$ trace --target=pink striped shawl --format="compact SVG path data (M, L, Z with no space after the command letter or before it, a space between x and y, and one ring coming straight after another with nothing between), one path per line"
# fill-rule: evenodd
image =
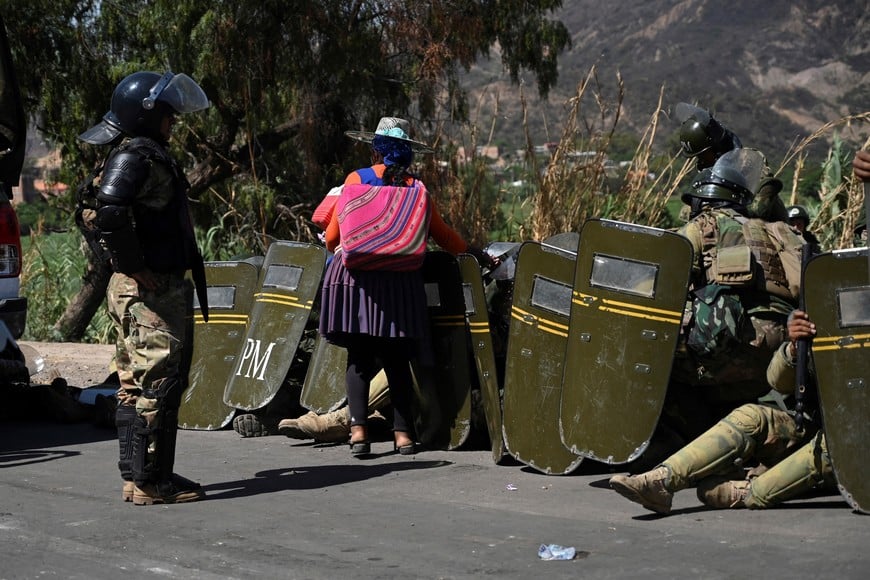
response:
M416 181L412 187L376 186L364 184L344 185L335 209L339 222L341 254L345 266L349 269L407 271L419 269L422 265L428 240L430 213L428 194L423 183Z

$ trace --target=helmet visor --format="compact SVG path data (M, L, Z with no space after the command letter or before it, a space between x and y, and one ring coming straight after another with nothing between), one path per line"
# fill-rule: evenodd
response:
M147 98L167 103L179 114L189 113L209 108L209 101L204 91L195 81L185 74L175 74L165 84L166 76L152 89L152 94Z

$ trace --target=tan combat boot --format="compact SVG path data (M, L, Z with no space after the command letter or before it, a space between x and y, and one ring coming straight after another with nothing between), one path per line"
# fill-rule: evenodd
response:
M124 502L132 502L135 487L135 483L132 481L124 480L122 488L122 498Z
M698 499L707 506L719 509L740 508L746 508L745 501L750 491L751 482L747 480L731 480L718 476L714 476L703 479L698 483L697 492Z
M310 417L315 417L318 415L312 411L310 411L298 418L288 419L281 420L278 424L278 433L291 438L300 439L310 439L310 436L299 428L299 423L303 418Z
M611 488L630 500L640 504L647 509L662 514L670 514L673 497L673 493L666 489L666 484L669 474L667 467L662 466L650 471L634 476L616 475L609 480Z
M143 486L135 485L133 493L132 500L135 505L143 505L164 504L185 503L199 500L205 497L205 493L201 488L185 489L180 488L171 481L144 484Z
M338 410L321 415L311 413L301 416L297 423L298 429L305 434L308 438L312 438L318 442L327 442L331 443L348 441L350 434L350 420L348 407L344 407Z

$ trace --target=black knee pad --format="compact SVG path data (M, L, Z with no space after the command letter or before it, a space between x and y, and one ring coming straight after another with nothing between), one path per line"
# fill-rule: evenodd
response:
M120 406L116 408L115 417L115 422L118 434L119 448L119 460L118 465L122 478L129 481L133 479L132 467L133 449L133 428L137 415L136 409L131 406Z

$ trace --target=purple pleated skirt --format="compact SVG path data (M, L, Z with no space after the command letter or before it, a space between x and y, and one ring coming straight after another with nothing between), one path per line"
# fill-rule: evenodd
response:
M346 347L347 335L366 335L375 337L415 339L424 343L428 342L429 325L425 289L421 270L402 272L378 270L349 270L344 266L339 252L333 257L325 273L322 287L319 332L331 343Z

